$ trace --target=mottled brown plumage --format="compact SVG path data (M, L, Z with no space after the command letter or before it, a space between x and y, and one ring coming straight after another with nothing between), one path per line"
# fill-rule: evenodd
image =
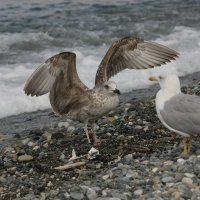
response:
M65 52L57 54L50 58L44 63L37 68L26 82L24 90L27 95L36 96L40 96L49 92L50 92L50 102L54 112L58 115L64 115L68 114L71 118L83 121L87 124L88 120L97 118L102 116L117 106L119 102L118 94L119 92L116 88L115 83L108 81L110 77L127 68L130 69L144 69L159 66L174 59L178 56L177 52L157 43L149 42L136 37L127 37L113 43L103 59L96 73L95 85L93 89L90 89L85 86L79 78L76 68L76 55L71 52ZM87 130L85 128L87 136L88 136Z
M144 69L151 68L165 64L170 61L175 59L179 54L175 51L164 46L153 42L146 41L138 37L130 36L114 42L109 49L103 59L97 71L95 80L95 84L100 84L105 81L109 80L109 78L115 75L121 71L125 69Z

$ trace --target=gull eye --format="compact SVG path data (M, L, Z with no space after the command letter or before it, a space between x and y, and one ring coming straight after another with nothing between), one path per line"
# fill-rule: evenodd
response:
M163 76L159 76L160 81L161 80L165 78Z
M105 90L106 89L109 89L109 86L108 85L104 85Z

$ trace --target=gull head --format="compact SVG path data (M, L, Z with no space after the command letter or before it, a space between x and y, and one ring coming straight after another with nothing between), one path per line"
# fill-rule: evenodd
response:
M160 76L150 76L149 79L151 81L158 81L162 90L165 90L173 92L180 92L180 82L178 76L175 74L170 74L163 76L164 75Z
M111 81L107 81L103 83L103 86L102 91L109 94L118 94L119 96L120 92L119 90L118 90L116 85L115 82Z

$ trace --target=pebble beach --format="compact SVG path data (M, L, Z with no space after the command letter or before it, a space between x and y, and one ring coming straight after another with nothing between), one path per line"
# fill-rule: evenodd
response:
M121 100L120 106L101 119L97 120L96 132L102 142L98 147L88 143L82 128L83 124L67 119L61 119L53 115L51 110L38 111L34 113L26 113L23 119L29 123L44 115L51 119L51 123L42 126L35 123L31 128L29 127L23 131L17 131L12 135L1 135L0 164L0 199L5 200L11 199L16 200L21 199L28 200L36 199L40 200L51 199L75 199L79 200L84 199L113 200L146 199L150 200L165 199L190 199L195 200L200 198L200 138L196 136L193 140L191 153L187 156L181 155L183 148L181 136L175 134L166 129L160 122L157 117L155 110L155 92L158 88L157 85L145 91L137 91L137 95L133 98L129 95L130 99L125 102ZM182 92L200 95L200 86L198 82L198 78L194 75L182 80L182 82L187 82L187 86L182 87ZM20 117L15 116L15 121L20 121ZM123 98L127 97L127 93ZM1 122L6 122L1 119Z

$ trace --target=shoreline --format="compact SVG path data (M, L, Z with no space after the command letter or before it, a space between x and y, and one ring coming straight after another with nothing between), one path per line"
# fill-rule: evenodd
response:
M55 125L53 124L66 120L62 117L59 117L55 116L51 108L47 109L34 111L32 112L28 112L10 116L2 118L0 118L0 133L3 135L13 136L11 135L22 133L32 129L45 127L46 126ZM159 85L158 84L154 84L148 88L140 89L136 89L128 93L124 93L120 95L120 102L126 103L127 102L133 99L138 99L148 97L153 97L159 89ZM196 84L200 81L200 72L195 72L197 73L190 74L180 78L181 82L181 85L184 86Z

